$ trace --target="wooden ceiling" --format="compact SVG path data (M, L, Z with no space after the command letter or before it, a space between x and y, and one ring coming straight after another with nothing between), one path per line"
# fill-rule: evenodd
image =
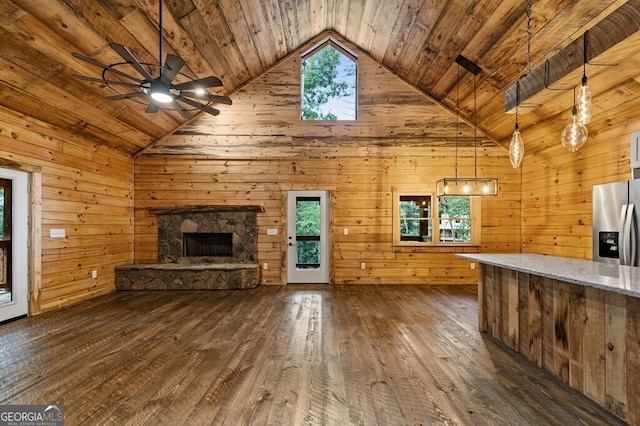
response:
M485 134L505 146L513 129L514 117L504 112L504 92L525 73L527 55L526 4L524 0L207 0L164 0L163 19L165 53L175 53L186 61L184 72L190 79L216 75L225 83L218 93L231 95L323 31L330 30L344 37L399 77L449 109L454 111L457 85L461 88L460 115L470 122L472 115L472 78L467 74L458 85L456 57L461 54L483 68L477 78L478 124ZM158 64L158 0L0 0L0 105L132 155L179 128L186 120L175 112L144 113L144 106L130 100L108 101L103 98L114 94L108 86L75 79L72 74L100 76L100 69L70 56L75 51L109 65L123 60L109 47L109 41L125 45L143 62ZM586 66L594 98L595 117L589 128L592 132L630 118L640 107L640 44L637 32ZM531 15L531 67L535 68L626 3L640 0L534 0ZM537 105L520 118L523 132L543 122L560 131L568 121L573 100L570 88L578 84L582 73L579 69L553 84L562 90L545 90L534 100Z

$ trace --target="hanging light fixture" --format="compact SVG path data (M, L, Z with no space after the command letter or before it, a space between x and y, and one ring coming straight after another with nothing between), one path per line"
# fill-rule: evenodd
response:
M516 87L516 119L513 133L509 148L509 156L511 164L513 168L518 168L520 165L524 156L524 143L522 139L521 134L519 130L518 115L519 95L519 86L520 82L518 80Z
M583 75L580 88L578 92L577 103L577 121L584 125L588 124L590 122L592 115L591 107L592 101L592 96L588 86L587 87L586 65L588 61L587 55L588 45L588 31L585 31L583 38Z
M498 182L497 178L477 178L477 112L476 89L476 76L481 70L477 65L460 55L456 60L458 67L458 72L456 108L457 112L456 117L456 135L455 144L456 148L455 171L455 177L441 179L436 182L436 196L440 197L443 196L460 197L465 196L497 196L498 192ZM474 178L458 178L458 162L457 158L458 154L459 116L459 93L460 71L460 65L473 74L474 78L473 92L474 98Z
M584 144L587 140L588 136L588 131L585 125L584 125L578 121L575 92L575 87L574 90L574 105L573 105L571 121L563 130L561 136L561 142L563 146L573 152L577 152Z
M520 81L518 81L516 85L516 119L513 133L509 148L509 155L511 164L513 168L518 168L520 165L524 156L524 143L519 129L518 116L518 106L520 102ZM526 11L527 17L527 40L526 45L527 49L526 68L526 74L530 74L531 42L531 16L532 0L527 0L527 7Z

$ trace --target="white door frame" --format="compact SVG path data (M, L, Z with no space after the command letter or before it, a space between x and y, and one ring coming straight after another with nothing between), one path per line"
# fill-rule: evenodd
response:
M287 283L306 283L329 284L330 270L329 211L329 191L323 191L316 190L312 191L288 191L287 200ZM296 229L296 199L299 197L318 197L320 200L321 217L320 222L320 269L298 269L296 266L297 254L295 245Z
M8 320L28 314L29 272L29 220L30 216L29 199L29 173L22 171L0 168L0 178L12 180L12 281L11 285L12 301L8 303L0 305L0 322Z

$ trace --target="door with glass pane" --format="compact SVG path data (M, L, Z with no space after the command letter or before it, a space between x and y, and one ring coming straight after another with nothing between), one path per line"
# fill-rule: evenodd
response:
M5 169L0 169L0 322L21 316L26 315L28 311L28 218L28 197L27 193L28 181L28 173Z
M289 191L288 196L288 228L287 245L288 283L329 283L329 247L328 234L329 222L328 191Z

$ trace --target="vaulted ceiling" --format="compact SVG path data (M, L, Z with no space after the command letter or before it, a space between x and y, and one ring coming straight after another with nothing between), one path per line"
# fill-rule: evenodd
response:
M468 75L457 84L456 56L463 55L483 69L477 77L478 125L495 142L507 145L515 117L505 113L505 91L527 71L527 28L526 1L517 0L166 0L163 9L164 51L185 59L184 78L219 77L225 84L217 93L230 96L326 29L339 34L402 79L451 110L456 110L456 88L461 87L460 115L469 122L472 117L472 79ZM145 113L145 106L131 100L109 101L103 97L115 94L107 85L74 79L73 74L100 76L100 69L70 56L74 51L108 65L123 61L109 46L110 41L125 45L144 63L158 64L158 0L0 0L0 105L132 155L189 121L174 111L162 110L156 114ZM587 69L594 98L595 117L589 128L592 132L638 115L640 104L640 35L634 30L629 36L589 62ZM531 69L538 67L626 4L640 11L640 0L536 0L532 2L530 58ZM523 132L541 123L561 130L569 118L573 97L570 88L580 83L582 68L565 70L567 74L530 99L520 122Z

